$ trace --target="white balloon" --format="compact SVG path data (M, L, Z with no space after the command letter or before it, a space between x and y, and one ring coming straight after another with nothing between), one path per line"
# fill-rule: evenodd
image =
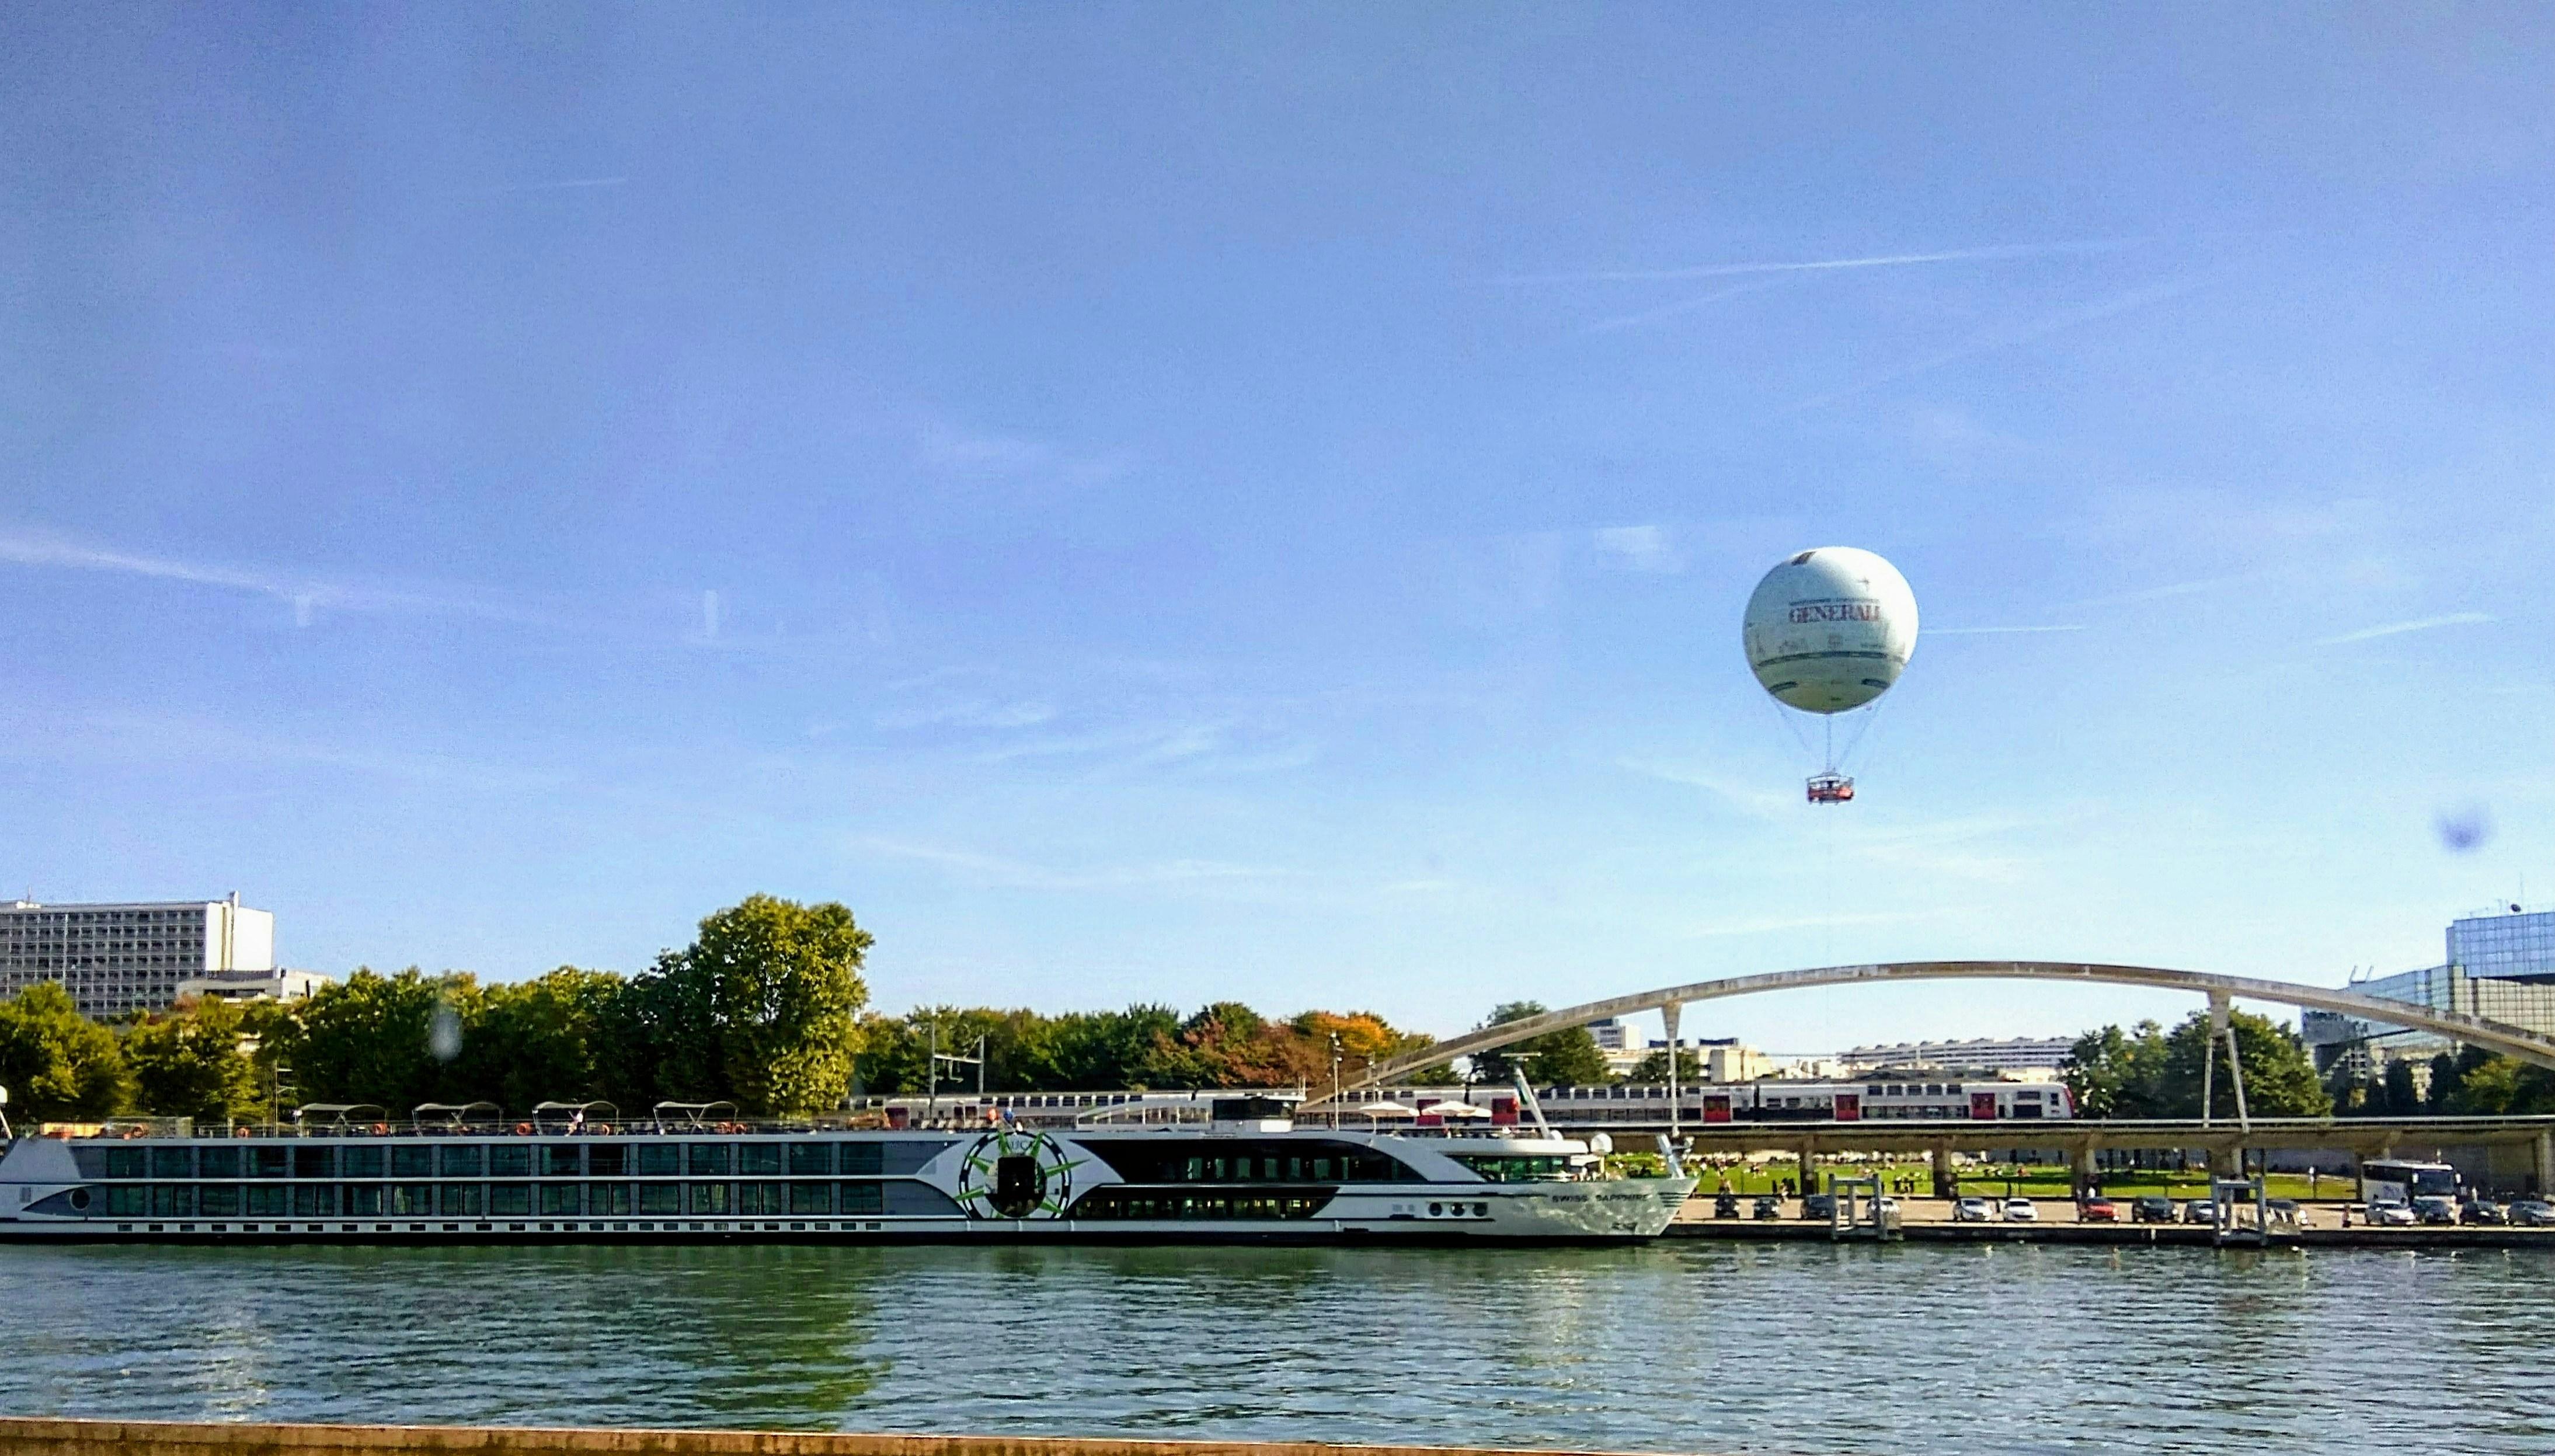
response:
M1912 654L1918 627L1917 605L1905 578L1881 555L1854 547L1826 546L1797 552L1769 570L1752 595L1743 620L1743 640L1750 666L1764 690L1789 707L1822 715L1847 711L1875 701L1896 681Z

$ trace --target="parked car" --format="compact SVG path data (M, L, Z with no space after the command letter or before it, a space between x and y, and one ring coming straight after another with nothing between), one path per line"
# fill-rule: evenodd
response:
M2169 1197L2149 1195L2136 1198L2131 1205L2131 1217L2133 1222L2148 1223L2171 1223L2176 1221L2176 1205Z
M2295 1199L2269 1199L2266 1205L2268 1221L2271 1225L2302 1229L2312 1226L2310 1218Z
M2425 1225L2455 1225L2458 1220L2457 1204L2447 1196L2427 1195L2413 1199L2412 1210L2416 1221Z
M2365 1211L2366 1222L2373 1226L2410 1226L2417 1222L2416 1216L2411 1206L2401 1201L2381 1200L2369 1203Z
M2200 1224L2215 1224L2216 1218L2213 1201L2209 1199L2193 1199L2185 1202L2183 1206L2183 1221L2187 1223Z
M2508 1208L2508 1222L2514 1225L2536 1227L2555 1226L2555 1205L2541 1199L2530 1198L2514 1201Z
M1779 1219L1781 1213L1780 1200L1773 1196L1767 1195L1758 1197L1753 1208L1753 1218L1760 1220Z
M2111 1200L2101 1197L2095 1197L2085 1201L2079 1208L2079 1221L2089 1223L2117 1223L2119 1219L2119 1209Z
M1833 1220L1838 1202L1833 1194L1818 1193L1804 1196L1801 1201L1800 1217L1804 1219Z
M1714 1218L1719 1219L1737 1219L1740 1215L1740 1200L1735 1193L1723 1192L1716 1195L1714 1207Z
M2037 1207L2030 1199L2015 1197L2005 1200L2002 1210L2004 1220L2009 1222L2037 1222Z
M1901 1212L1897 1199L1888 1195L1880 1195L1872 1200L1872 1206L1875 1213L1879 1215L1896 1216Z
M2462 1222L2473 1224L2502 1225L2508 1223L2508 1217L2502 1206L2489 1198L2479 1197L2465 1204L2462 1213Z
M1986 1222L1995 1220L1997 1209L1993 1200L1980 1196L1969 1196L1958 1199L1953 1208L1953 1217L1955 1222Z

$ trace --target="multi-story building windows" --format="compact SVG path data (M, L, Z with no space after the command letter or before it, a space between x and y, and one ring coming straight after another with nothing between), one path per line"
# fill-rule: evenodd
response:
M205 994L306 995L313 977L275 969L273 914L242 907L234 897L222 901L108 905L53 906L24 901L0 907L0 997L48 980L64 986L83 1015L104 1017L165 1008L189 991Z

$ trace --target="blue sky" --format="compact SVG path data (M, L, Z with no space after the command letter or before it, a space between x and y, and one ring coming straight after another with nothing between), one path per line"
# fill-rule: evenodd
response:
M2538 7L1844 7L1729 15L1681 7L560 7L23 8L0 21L0 884L50 900L245 895L301 967L634 968L751 891L844 900L874 931L877 1001L1366 1007L1448 1032L1512 996L1559 1004L1724 972L1921 956L2086 957L2324 981L2428 962L2450 914L2555 886L2555 653L2542 586L2555 537L2555 23ZM1804 752L1740 661L1739 609L1779 554L1825 543L1879 549L1911 579L1926 633L1859 754L1864 798L1837 812L1799 802ZM2134 990L1939 986L1726 1003L1688 1025L1789 1051L1922 1035L2059 1031L2184 1005ZM2447 848L2441 815L2488 819L2482 845Z

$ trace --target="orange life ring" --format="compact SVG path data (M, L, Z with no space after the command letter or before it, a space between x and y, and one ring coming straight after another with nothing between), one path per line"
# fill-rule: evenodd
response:
M528 1123L519 1123L515 1126L514 1133L518 1136L530 1136L533 1131L532 1125Z
M246 1139L253 1136L252 1130L246 1125L235 1126L234 1137L240 1139Z
M371 1127L371 1135L379 1137L389 1135L389 1129L386 1124L376 1123Z
M588 1133L597 1136L610 1136L613 1130L609 1124L598 1124L589 1126Z

